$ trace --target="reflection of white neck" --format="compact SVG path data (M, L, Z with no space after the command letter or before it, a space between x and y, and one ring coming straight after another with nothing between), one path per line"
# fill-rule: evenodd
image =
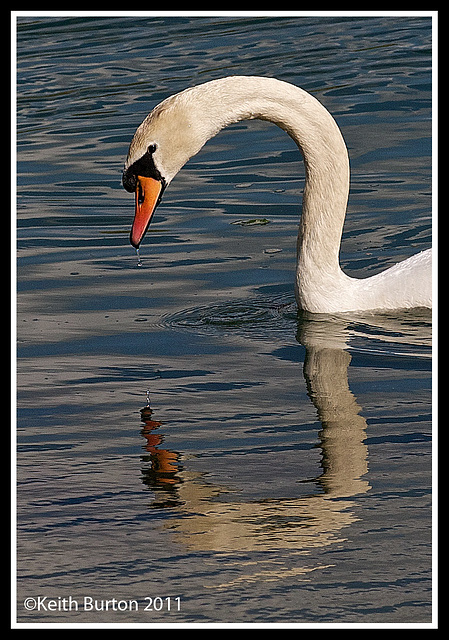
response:
M330 497L352 496L357 493L365 492L369 487L368 482L361 478L368 472L367 459L368 449L364 442L366 435L366 421L359 413L361 409L348 386L348 367L351 357L345 350L322 347L306 347L306 356L304 364L304 372L310 397L316 408L323 427L320 436L323 452L323 463L324 472L320 481Z
M339 266L339 251L349 189L349 164L346 146L336 122L320 102L300 88L272 78L239 76L225 78L191 88L167 99L153 111L141 125L130 148L127 164L131 164L149 141L163 142L154 157L168 183L191 156L198 152L205 142L226 125L240 120L257 118L271 121L286 131L297 143L303 155L306 174L302 215L298 238L298 250L296 294L299 307L310 311L327 313L374 309L390 309L431 305L431 255L429 249L381 273L366 279L349 278Z
M317 480L324 491L319 494L287 499L262 499L255 501L243 501L226 494L231 487L219 487L203 480L201 475L186 471L181 472L183 482L177 485L180 513L189 512L189 517L171 518L168 527L178 535L178 539L193 549L210 549L232 553L245 550L264 550L290 548L301 551L315 547L321 548L339 541L340 530L354 521L352 495L366 493L371 487L365 476L368 471L365 420L359 413L361 409L348 386L348 366L351 358L347 352L336 346L329 348L325 345L335 328L337 332L333 343L345 345L345 324L328 321L324 327L325 339L313 320L300 326L301 341L306 348L304 371L309 394L318 411L318 415L323 427L319 434L323 456L323 473ZM221 499L216 498L225 491Z

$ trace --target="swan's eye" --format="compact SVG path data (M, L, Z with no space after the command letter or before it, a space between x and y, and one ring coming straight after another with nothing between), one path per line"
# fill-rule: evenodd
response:
M150 177L163 183L166 183L160 172L155 165L154 159L152 154L157 148L157 144L152 144L147 147L147 151L143 155L124 171L122 181L124 188L130 192L135 192L137 188L137 176Z

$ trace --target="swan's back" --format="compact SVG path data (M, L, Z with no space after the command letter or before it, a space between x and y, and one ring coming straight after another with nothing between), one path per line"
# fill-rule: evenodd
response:
M395 265L385 272L388 277L388 271L395 273L395 277L407 305L407 307L432 307L432 248L417 254Z
M420 307L432 308L432 250L428 249L412 256L405 260L394 265L385 271L365 279L351 279L357 283L358 295L358 305L360 309L394 309Z

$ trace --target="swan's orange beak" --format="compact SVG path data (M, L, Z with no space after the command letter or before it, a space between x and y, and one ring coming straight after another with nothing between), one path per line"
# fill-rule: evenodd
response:
M158 180L148 177L137 176L137 185L135 195L135 215L130 236L130 243L137 249L141 242L151 220L151 218L158 203L162 189L162 183Z

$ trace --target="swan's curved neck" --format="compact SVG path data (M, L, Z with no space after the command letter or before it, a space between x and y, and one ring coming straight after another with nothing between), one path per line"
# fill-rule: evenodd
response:
M264 119L274 123L286 131L298 145L303 156L306 174L301 221L298 238L298 269L301 273L302 286L307 286L308 273L313 274L314 287L320 279L334 278L341 273L339 262L339 251L349 189L349 160L346 146L341 133L334 119L318 100L300 88L272 78L231 77L215 81L187 90L186 97L195 101L195 111L204 110L204 118L202 122L204 142L230 123L245 119Z
M318 100L298 87L272 78L233 76L198 85L168 98L154 108L138 128L131 143L125 165L127 181L155 178L167 186L189 158L196 154L208 140L226 126L243 119L264 119L274 123L286 131L297 144L304 158L306 176L301 219L299 227L296 284L296 296L299 307L312 312L325 313L373 309L409 308L415 306L431 306L431 251L422 252L378 274L362 279L349 277L339 267L339 252L349 190L349 160L346 145L334 119ZM148 170L148 162L152 173L135 174L138 168ZM148 208L150 218L157 201Z

